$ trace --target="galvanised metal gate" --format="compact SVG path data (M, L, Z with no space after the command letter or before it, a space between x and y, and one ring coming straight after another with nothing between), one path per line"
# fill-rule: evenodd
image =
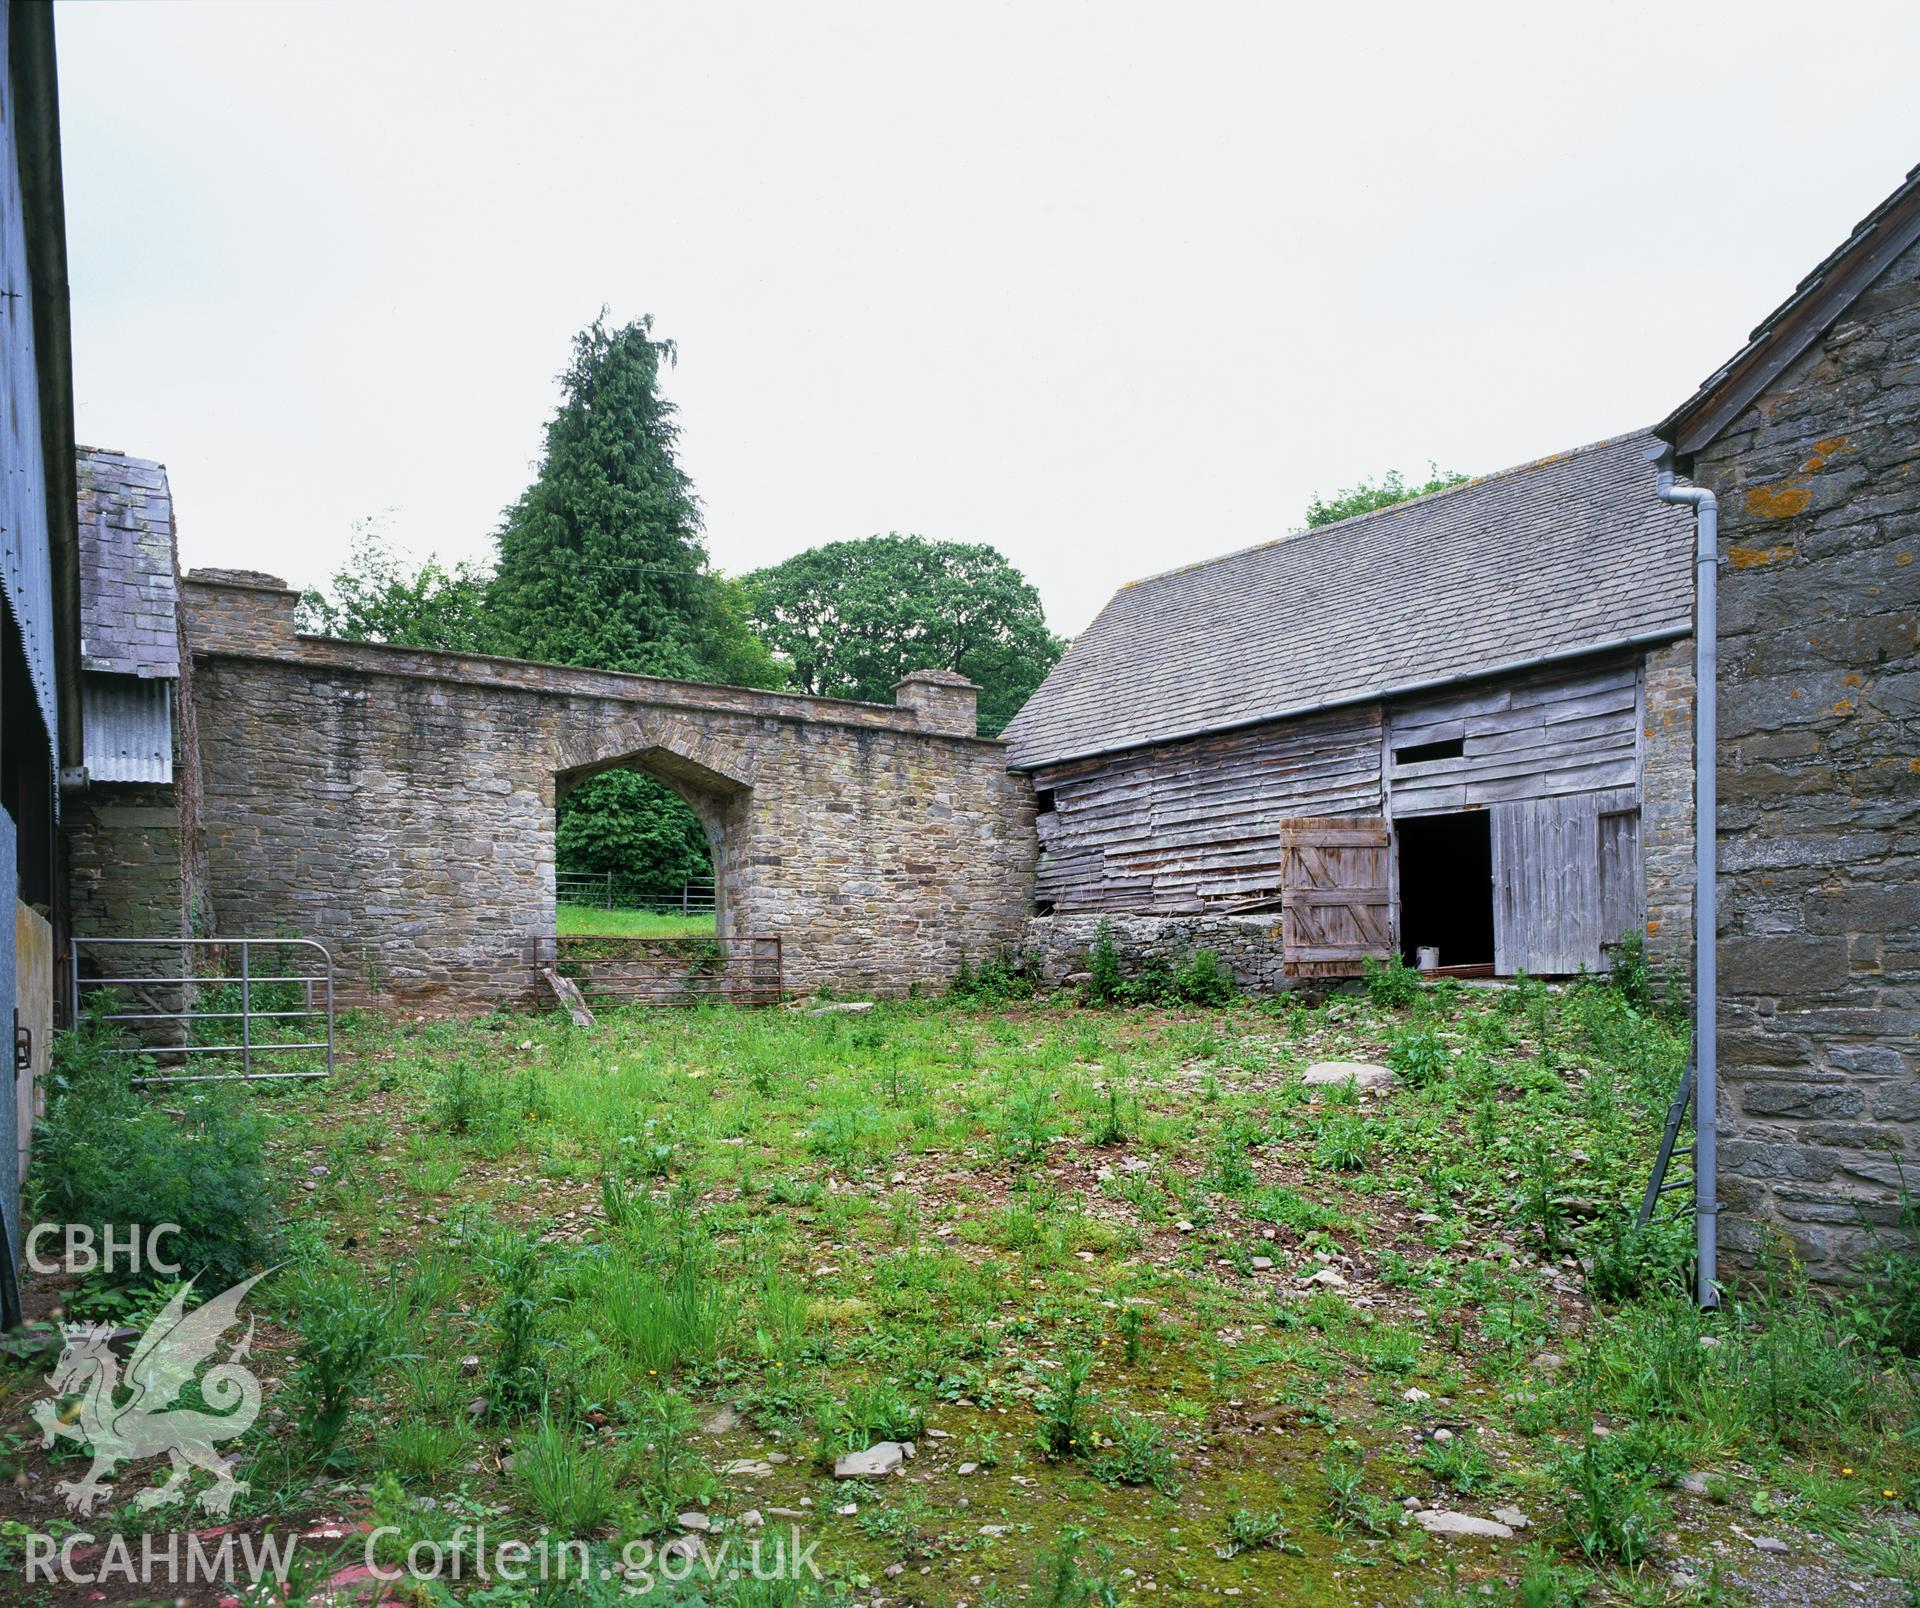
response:
M72 937L68 949L69 997L75 1024L91 1009L96 1019L117 1024L132 1042L111 1047L111 1053L177 1060L180 1071L142 1074L134 1083L301 1079L331 1076L334 1064L334 967L326 946L307 938L174 938ZM276 1055L324 1051L324 1069L255 1070L255 1060ZM190 1060L194 1056L226 1057L223 1070L190 1071Z

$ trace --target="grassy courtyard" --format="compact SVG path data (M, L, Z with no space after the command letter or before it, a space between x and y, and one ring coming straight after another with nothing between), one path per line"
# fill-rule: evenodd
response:
M190 1122L260 1124L280 1216L252 1363L269 1381L234 1516L258 1528L328 1519L382 1528L381 1557L473 1534L578 1537L606 1567L632 1542L816 1539L821 1581L655 1584L650 1601L763 1605L854 1600L939 1605L1249 1602L1373 1605L1725 1602L1920 1602L1913 1375L1895 1347L1912 1308L1893 1261L1877 1295L1834 1311L1786 1284L1704 1317L1684 1299L1686 1224L1634 1235L1629 1222L1684 1055L1684 1031L1615 988L1421 986L1400 975L1323 1003L1089 1010L1066 1000L887 1004L869 1011L608 1011L586 1032L557 1017L349 1023L333 1083L168 1099ZM623 1601L619 1574L561 1586L398 1583L386 1600ZM178 1528L180 1511L137 1509L132 1479L90 1528ZM85 1467L20 1441L11 1448L17 1493ZM897 1474L835 1479L835 1459L886 1442L912 1446ZM1391 1086L1307 1085L1304 1068L1328 1060L1384 1063ZM165 1298L89 1288L69 1296L139 1323ZM42 1385L41 1372L6 1374L10 1424ZM1437 1511L1512 1533L1428 1534Z

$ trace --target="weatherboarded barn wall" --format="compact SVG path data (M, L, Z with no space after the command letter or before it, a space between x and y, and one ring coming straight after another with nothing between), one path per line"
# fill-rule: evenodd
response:
M679 790L710 828L729 934L779 936L789 985L892 992L948 979L960 963L1016 938L1031 907L1034 848L1031 787L1006 769L1001 744L973 736L971 692L948 677L903 684L898 708L295 636L292 593L267 576L197 572L184 585L202 758L201 814L212 903L225 934L301 931L331 946L347 992L454 1005L525 997L531 943L552 933L556 791L568 781L620 763L648 770Z
M1373 704L1034 769L1042 858L1035 885L1042 909L1060 919L1104 912L1180 919L1166 942L1193 946L1196 915L1224 916L1238 904L1278 900L1289 824L1303 817L1385 816L1392 820L1472 810L1490 814L1502 966L1558 975L1600 963L1604 947L1645 922L1655 963L1670 978L1683 981L1691 926L1691 646L1684 642L1486 681L1427 697ZM1076 970L1084 922L1043 918L1028 935L1053 970ZM1222 927L1213 937L1246 953L1246 975L1263 978L1278 965L1246 930ZM1137 919L1130 928L1143 952L1156 949ZM1457 744L1459 752L1428 758L1435 745Z
M1920 746L1920 244L1914 244L1693 461L1693 478L1716 489L1721 505L1720 869L1723 1119L1721 1229L1729 1251L1753 1257L1777 1231L1822 1278L1857 1278L1862 1217L1890 1221L1900 1181L1920 1185Z
M1381 711L1368 706L1308 719L1264 725L1134 752L1041 767L1032 776L1040 805L1039 832L1043 855L1036 897L1061 912L1099 910L1152 914L1186 913L1277 889L1282 855L1280 823L1288 817L1379 813Z

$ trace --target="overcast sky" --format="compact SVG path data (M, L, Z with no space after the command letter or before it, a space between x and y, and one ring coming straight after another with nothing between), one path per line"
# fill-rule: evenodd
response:
M1125 580L1286 533L1311 495L1393 466L1485 472L1657 420L1732 352L1765 312L1920 160L1920 7L1427 5L700 4L677 5L62 4L59 44L79 439L168 464L185 562L265 568L301 584L323 581L345 554L354 520L374 513L414 553L484 557L500 511L526 485L571 336L605 303L619 319L650 313L681 354L669 381L716 563L736 574L820 542L893 530L995 544L1038 583L1056 629L1076 632Z

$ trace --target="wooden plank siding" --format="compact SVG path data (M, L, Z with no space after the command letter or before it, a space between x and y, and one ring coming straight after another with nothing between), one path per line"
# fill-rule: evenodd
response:
M1297 817L1373 815L1380 813L1381 714L1377 706L1361 707L1041 768L1032 774L1044 806L1038 820L1042 856L1035 893L1057 911L1122 911L1147 914L1189 913L1281 893L1284 821Z
M1286 880L1288 823L1322 817L1396 819L1472 810L1490 812L1497 970L1559 975L1605 964L1605 948L1643 920L1645 896L1638 813L1641 729L1641 656L1617 655L1393 704L1361 706L1141 749L1040 767L1031 774L1041 802L1037 899L1056 911L1185 915L1281 899ZM1359 882L1368 929L1343 930L1324 959L1337 969L1363 941L1376 953L1398 930L1397 854L1386 837ZM1336 890L1310 878L1296 854L1292 892L1300 921ZM1458 742L1457 756L1401 760L1402 750ZM1311 945L1302 926L1294 937L1303 961ZM1384 936L1369 925L1377 913L1387 921Z
M1625 903L1637 891L1637 813L1631 788L1612 792L1569 794L1499 803L1491 809L1497 971L1506 976L1521 968L1535 975L1568 975L1604 964L1604 948L1628 926Z
M1391 812L1396 817L1444 812L1569 793L1638 787L1639 661L1637 657L1570 672L1540 673L1467 692L1395 706L1388 718L1386 770ZM1408 747L1454 740L1463 743L1460 757L1402 762L1395 755Z
M1379 816L1299 818L1283 823L1283 950L1286 975L1306 977L1361 976L1366 960L1385 960L1392 946L1391 838L1386 821Z

